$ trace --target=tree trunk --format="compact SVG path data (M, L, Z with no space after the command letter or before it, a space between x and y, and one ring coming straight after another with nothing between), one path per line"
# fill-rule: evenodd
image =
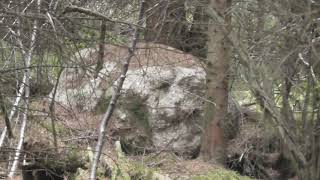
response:
M9 178L13 178L15 176L19 163L19 159L22 152L22 149L25 137L26 128L27 124L29 107L30 83L30 64L32 59L32 55L34 51L35 47L36 40L38 33L38 22L36 18L33 23L33 29L32 29L30 45L29 49L26 52L23 48L23 43L19 36L17 40L18 44L21 48L22 53L24 62L25 73L24 74L24 78L26 78L22 81L25 82L25 88L24 95L25 99L24 106L24 111L21 124L19 138L17 146L15 149L15 153L12 165L10 171L8 175ZM41 1L42 0L37 0L38 13L40 13ZM16 34L20 35L20 29L18 29Z
M184 42L183 44L185 38L188 31L187 30L186 11L184 6L185 0L169 0L165 1L153 0L147 0L144 8L144 12L146 19L146 29L144 39L148 42L155 42L167 45L183 50Z
M206 58L207 56L207 42L208 38L207 36L208 28L208 24L209 18L206 12L204 11L206 10L209 3L209 0L199 0L199 2L196 6L195 13L194 11L193 18L193 23L190 30L187 35L187 36L184 40L185 47L184 45L183 50L201 58Z
M224 24L219 24L212 19L217 19L211 17L208 29L208 57L206 69L207 73L207 98L214 103L206 103L205 116L205 123L206 125L204 134L202 140L201 155L204 160L209 161L224 163L226 154L225 155L226 145L223 129L220 124L224 121L227 116L228 102L228 91L229 71L229 67L231 46L227 39L227 37L231 29L231 15L226 12L231 5L231 0L211 0L209 6L211 11L215 11L217 15L221 17L224 21Z

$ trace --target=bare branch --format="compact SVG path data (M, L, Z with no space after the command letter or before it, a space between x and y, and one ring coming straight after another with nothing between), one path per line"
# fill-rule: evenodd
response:
M91 16L96 17L105 21L112 22L112 23L116 23L125 24L130 26L134 26L141 29L143 28L143 25L141 24L139 25L126 22L122 21L119 21L111 19L108 17L98 12L95 12L89 9L84 8L75 6L70 6L66 7L63 13L64 14L70 13L72 12L76 12L85 14Z
M110 102L106 112L104 115L100 125L100 129L99 133L98 140L95 150L95 154L92 161L92 164L90 172L90 178L88 179L95 180L96 178L96 172L99 161L104 143L105 139L104 139L106 132L106 128L115 108L117 101L120 96L120 92L126 76L132 57L134 56L139 35L139 29L136 27L133 34L133 38L131 44L128 49L128 56L125 61L123 65L121 74L116 86L116 88L113 94ZM141 8L139 13L138 24L142 26L143 13L142 9ZM142 0L140 4L144 3L144 0Z

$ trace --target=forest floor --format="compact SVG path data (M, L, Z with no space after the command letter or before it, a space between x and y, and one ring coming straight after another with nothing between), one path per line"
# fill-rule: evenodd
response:
M48 106L42 102L34 102L31 108L41 110L39 111L32 111L28 124L28 130L26 134L25 144L28 146L26 150L30 154L38 154L42 151L54 154L61 155L60 158L55 159L55 161L65 161L64 164L75 164L74 159L78 162L83 163L83 167L79 168L73 175L74 179L87 179L91 156L97 137L98 123L102 116L92 113L83 113L71 112L65 109L57 108L58 114L56 121L56 132L58 135L58 149L54 149L53 138L53 133L51 123L50 112L46 109L40 109ZM230 179L249 180L249 177L241 176L234 171L228 170L216 163L208 163L203 161L199 158L195 159L187 159L177 155L172 152L160 150L152 153L144 153L137 155L127 155L117 149L115 145L118 140L108 136L102 157L100 171L103 177L109 176L105 169L110 168L112 177L118 177L118 179L131 180L149 180L157 178L161 180L186 180L190 179L194 180L211 179ZM236 139L231 142L233 146L229 146L229 151L239 151L244 142L248 143L252 137L260 138L256 135L261 133L257 123L252 123L247 126L242 126L242 130Z

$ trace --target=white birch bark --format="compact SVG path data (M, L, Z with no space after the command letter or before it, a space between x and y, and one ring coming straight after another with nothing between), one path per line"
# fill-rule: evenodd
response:
M10 113L9 116L9 121L11 121L17 110L17 106L19 105L21 98L22 94L24 93L26 80L27 80L26 75L25 73L21 84L19 89L17 93L17 97L14 103ZM7 127L4 127L4 128L1 134L0 139L0 149L3 145L4 141L7 134Z
M15 101L11 110L8 118L10 123L17 110L17 108L21 100L22 94L24 93L26 81L27 79L26 73L24 73L23 79L19 89L17 92L17 96ZM20 33L18 30L17 37L17 42L21 50L23 58L25 58L27 57L22 42L19 38L20 34ZM0 148L2 147L8 130L5 126L1 134L0 139ZM13 34L16 34L13 30L9 29ZM26 62L25 60L27 59L24 59L25 63ZM32 59L30 57L30 59L29 61ZM29 63L30 65L30 62L28 62Z
M9 121L11 121L16 112L21 99L21 97L25 90L26 78L27 80L26 74L24 74L22 82L18 91L17 92L17 96L9 115ZM17 42L19 47L20 47L22 54L23 57L27 57L24 48L22 41L19 38L20 34L18 31L17 36ZM5 127L2 132L0 138L0 148L4 146L3 145L5 138L7 134L7 127ZM22 12L24 13L27 9L34 1L35 0L32 0L23 10ZM17 20L19 19L15 19L13 23L13 25L20 21ZM12 29L8 29L11 33L16 34ZM32 46L29 47L31 47L33 46L34 43L31 39L31 44ZM8 33L2 38L4 39L9 33ZM30 59L31 61L31 56ZM30 62L29 63L30 65Z
M32 55L35 45L34 47L35 43L36 40L38 23L36 19L35 18L33 25L33 30L32 30L30 46L26 53L22 53L25 55L23 56L25 69L24 77L25 83L20 86L24 86L25 91L24 96L25 96L24 111L22 119L22 123L21 125L20 132L19 141L15 150L15 153L12 166L9 172L8 176L9 178L13 178L16 172L19 162L19 158L21 154L22 146L24 141L25 135L25 131L27 123L28 115L29 104L30 86L30 81L29 83L30 77L30 68L29 70ZM38 11L40 11L40 6L41 0L38 0L37 3L38 7ZM19 36L17 40L21 47L22 46L22 42L19 38ZM22 97L21 96L22 92L20 95L20 99Z

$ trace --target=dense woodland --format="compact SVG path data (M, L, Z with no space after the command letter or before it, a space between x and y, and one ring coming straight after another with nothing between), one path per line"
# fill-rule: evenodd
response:
M275 179L320 180L320 2L315 0L90 0L0 0L0 155L0 179L109 179L140 180L165 179ZM170 132L182 133L193 140L182 145L169 148L171 143L183 143L179 137L168 140L168 146L162 146L163 137L170 137L167 128L180 127ZM180 175L182 168L174 163L162 163L170 157L185 163L196 162L191 168L204 170L196 173L186 170L187 176ZM83 90L84 94L68 99L70 106L66 105L62 88ZM173 85L178 80L180 71L193 73L195 69L201 69L203 80L196 81L199 73ZM137 79L149 76L140 83L151 84L157 80L164 82L155 88L139 87ZM88 82L99 82L95 89L86 91ZM197 123L179 121L193 116ZM134 123L125 123L120 117L128 118ZM127 127L126 131L119 131L120 124ZM77 79L68 78L70 74L77 74ZM130 76L135 71L145 75ZM178 85L183 88L174 90L175 94L169 94ZM175 177L168 173L165 168L172 170ZM141 128L134 132L137 122ZM158 74L151 70L160 67ZM217 170L203 171L209 167ZM162 104L165 110L157 109ZM105 70L116 64L112 70ZM181 96L182 101L174 101ZM128 88L128 83L134 84Z

